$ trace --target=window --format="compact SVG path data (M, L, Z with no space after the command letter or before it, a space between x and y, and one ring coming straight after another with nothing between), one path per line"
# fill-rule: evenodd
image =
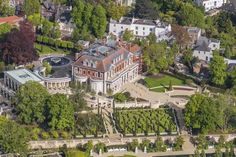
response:
M138 27L136 27L136 30L138 30Z
M136 36L138 33L138 31L136 31Z
M145 27L143 27L143 30L145 30Z
M143 35L145 35L145 32L143 32Z
M89 76L90 75L90 71L88 71Z
M208 61L208 57L206 55L206 61Z
M121 29L123 29L123 26L121 26Z
M152 32L152 28L148 29Z

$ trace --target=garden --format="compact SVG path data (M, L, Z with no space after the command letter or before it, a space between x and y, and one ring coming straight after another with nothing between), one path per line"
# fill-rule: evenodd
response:
M49 46L48 45L44 45L37 43L35 43L34 46L37 51L37 52L41 57L41 55L54 54L70 54L70 51L59 48L55 49L57 48Z
M168 134L175 134L177 133L177 129L176 124L174 118L174 113L172 109L166 108L160 108L158 109L138 109L132 110L124 109L116 109L114 113L114 117L116 124L117 130L123 134L124 135L130 135L130 134L135 136L138 135L146 135L155 134L159 135Z
M170 90L171 86L178 86L185 85L186 83L185 81L169 75L164 74L160 74L156 76L148 76L144 79L139 81L139 83L143 84L144 85L152 91L159 92L165 92L165 88L166 90Z
M103 121L103 119L100 115L92 113L81 113L77 115L76 126L76 130L75 132L76 136L81 136L85 137L88 136L92 136L96 137L101 136L105 133L105 129Z

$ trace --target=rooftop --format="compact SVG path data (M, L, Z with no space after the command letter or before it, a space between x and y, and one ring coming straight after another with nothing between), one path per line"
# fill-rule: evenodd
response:
M26 83L28 81L32 81L41 82L42 80L30 71L26 69L16 69L18 70L6 71L5 74L7 74L13 78L17 81L22 84Z
M126 17L121 17L121 19L119 21L111 20L111 23L117 23L129 25L133 24L142 25L148 25L153 26L160 27L160 28L168 26L168 24L157 19L158 20L153 20L141 19Z
M8 23L9 24L15 24L24 19L22 17L14 16L10 16L8 17L1 17L0 20L0 24Z

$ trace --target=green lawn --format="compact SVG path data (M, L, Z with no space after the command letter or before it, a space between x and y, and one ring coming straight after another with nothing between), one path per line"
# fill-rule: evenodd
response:
M165 87L160 87L162 88L158 88L150 89L150 91L159 92L165 92Z
M157 78L151 77L147 77L144 79L148 88L151 88L161 86L169 86L170 80L172 84L173 85L184 85L184 81L174 77L168 75L164 75L161 77ZM156 91L157 90L161 90L161 88L159 89L152 89Z
M67 153L68 157L87 157L89 156L85 153L81 151L77 150L72 150L68 151L68 155Z
M69 51L68 51L61 49L58 48L57 51L55 48L45 45L43 45L43 49L41 52L41 44L35 43L34 45L36 49L39 54L39 55L54 54L68 54L71 52Z

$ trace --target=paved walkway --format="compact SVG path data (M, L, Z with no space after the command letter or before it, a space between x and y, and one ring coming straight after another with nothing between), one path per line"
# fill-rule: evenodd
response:
M190 96L196 93L195 92L195 91L176 90L167 93L163 93L157 92L149 91L149 89L142 85L138 83L127 83L127 84L123 86L123 91L127 91L130 93L132 97L141 98L146 100L154 104L158 103L159 104L164 104L168 102L171 102L175 104L179 107L184 108L184 106L187 102L187 100L183 98L179 97L172 97L170 96L181 95Z

